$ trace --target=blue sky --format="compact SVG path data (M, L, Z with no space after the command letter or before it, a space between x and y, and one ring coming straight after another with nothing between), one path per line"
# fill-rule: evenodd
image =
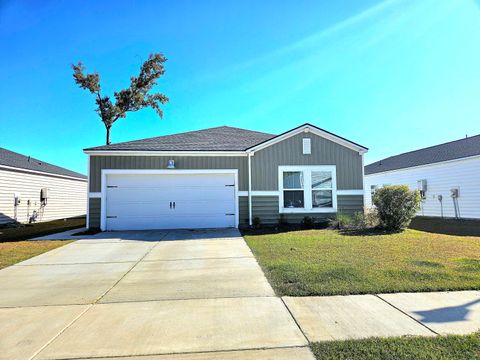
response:
M104 91L111 92L128 86L129 79L151 52L162 52L168 57L166 76L160 80L158 89L171 98L162 121L150 109L131 114L115 123L112 132L112 141L117 142L223 125L228 125L275 133L280 133L307 121L369 147L366 163L402 152L480 133L480 0L301 1L85 1L2 1L0 6L0 146L85 173L87 160L81 149L104 144L104 127L94 110L94 98L73 83L70 64L82 60L89 70L99 70Z

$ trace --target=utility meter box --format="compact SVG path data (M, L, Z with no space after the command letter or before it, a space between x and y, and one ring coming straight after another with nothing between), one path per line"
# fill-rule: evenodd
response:
M21 202L21 194L17 192L15 192L14 195L14 205L16 206L20 204Z
M459 196L459 188L453 188L449 191L451 191L451 197L454 198L458 198Z
M40 200L42 203L46 202L46 201L49 197L49 189L47 188L42 188L40 192Z
M427 190L427 181L426 179L422 179L417 181L417 189L421 192L425 193Z

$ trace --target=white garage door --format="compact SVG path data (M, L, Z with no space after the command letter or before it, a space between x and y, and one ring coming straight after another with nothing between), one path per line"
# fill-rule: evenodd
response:
M201 228L234 227L236 222L235 203L235 176L231 174L114 174L107 174L106 179L106 230L172 229L179 228Z

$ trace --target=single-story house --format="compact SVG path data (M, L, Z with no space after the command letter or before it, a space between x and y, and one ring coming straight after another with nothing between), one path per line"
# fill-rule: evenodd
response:
M247 226L257 217L263 224L277 224L281 215L289 222L300 222L306 215L314 218L332 216L340 211L351 212L363 210L363 155L369 150L363 146L310 124L304 124L280 135L276 135L225 126L90 148L84 150L89 157L89 188L88 227L106 230L232 227Z
M386 185L393 185L406 184L412 189L417 189L421 192L422 198L421 207L417 215L435 217L480 219L480 135L454 141L405 153L387 158L373 163L365 167L366 207L372 206L372 196L376 188Z
M87 177L79 173L27 156L2 148L0 148L0 224L16 222L23 223L46 221L86 215L87 183Z

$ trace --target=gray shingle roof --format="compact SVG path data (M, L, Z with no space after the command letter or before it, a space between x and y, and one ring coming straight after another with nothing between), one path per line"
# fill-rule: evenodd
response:
M27 156L2 148L0 148L0 165L23 169L43 172L53 174L80 178L83 179L88 179L85 175L54 165L47 163L37 159Z
M257 144L275 137L276 135L226 126L212 128L206 129L150 138L89 148L84 150L120 150L129 151L133 150L142 151L242 151Z
M476 135L471 137L417 150L401 154L384 159L365 166L365 174L368 175L388 171L435 163L445 161L458 159L476 155L480 155L480 135Z

